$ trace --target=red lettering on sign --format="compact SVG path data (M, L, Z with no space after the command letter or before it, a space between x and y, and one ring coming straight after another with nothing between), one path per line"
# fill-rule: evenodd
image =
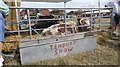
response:
M74 44L72 45L75 45L75 41Z
M75 41L68 41L70 42L65 42L52 45L50 45L50 49L55 51L55 55L56 55L69 52L73 50L75 43Z
M58 48L61 48L63 46L60 44L58 44Z
M57 49L56 44L54 45L54 49Z
M70 45L73 45L73 42L70 42Z
M59 49L59 53L63 53L62 49Z
M72 51L73 50L73 46L72 48L69 48L68 51Z
M55 55L58 55L57 49L55 49Z
M63 42L62 46L64 47L61 48L65 48L65 44Z
M64 52L67 52L67 48L64 48Z
M52 50L52 46L54 45L50 45L50 49Z

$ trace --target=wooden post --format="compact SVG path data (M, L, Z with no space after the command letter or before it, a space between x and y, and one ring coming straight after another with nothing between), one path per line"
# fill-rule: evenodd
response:
M6 18L6 23L9 22L16 22L17 21L16 16L16 10L14 9L10 9L10 13L9 14ZM18 29L17 24L6 24L6 27L10 30L17 30ZM15 3L14 0L11 1L13 2L8 2L8 6L12 6L15 7ZM17 0L18 7L20 7L20 1L22 0ZM18 15L20 16L20 10L18 8L18 12L19 14ZM19 19L20 19L20 18L19 17Z

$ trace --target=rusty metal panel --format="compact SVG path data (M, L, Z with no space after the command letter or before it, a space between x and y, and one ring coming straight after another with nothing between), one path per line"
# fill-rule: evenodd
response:
M33 46L20 47L20 50L21 62L24 66L24 64L29 64L37 62L42 60L54 58L67 55L70 54L74 54L78 53L92 50L96 48L96 38L93 36L88 36L90 37L81 38L65 41L58 42L46 44L47 45L35 45L39 43L36 42L36 44L32 44ZM20 45L22 45L26 44L26 42L21 42Z

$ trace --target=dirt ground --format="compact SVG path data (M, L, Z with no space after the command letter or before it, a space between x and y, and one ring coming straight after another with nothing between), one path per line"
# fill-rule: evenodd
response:
M115 38L113 39L109 38L108 32L106 31L102 31L100 32L96 32L94 33L96 37L97 42L97 46L96 49L95 49L92 51L85 52L77 54L67 55L66 56L53 59L41 61L36 63L30 64L33 65L118 65L118 52L120 52L118 49L120 46L119 47L120 41L120 36L117 37L119 38ZM15 59L19 59L15 57L16 58L5 57L4 55L5 62L4 60L4 65L20 65L20 61L19 61ZM15 44L17 44L16 42Z

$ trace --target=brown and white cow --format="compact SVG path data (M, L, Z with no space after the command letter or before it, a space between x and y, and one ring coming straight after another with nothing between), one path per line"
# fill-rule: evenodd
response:
M44 36L51 35L65 35L67 33L71 33L75 32L75 29L70 25L72 24L66 24L66 28L67 27L65 32L65 23L61 23L59 24L55 24L43 30L42 33Z
M88 18L81 18L79 22L78 21L78 25L83 25L82 27L80 26L81 27L78 26L78 31L80 32L85 31L89 31L90 29L90 19Z

